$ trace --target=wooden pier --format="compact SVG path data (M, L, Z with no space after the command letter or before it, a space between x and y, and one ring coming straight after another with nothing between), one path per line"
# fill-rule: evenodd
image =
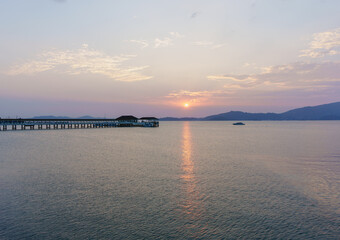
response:
M135 117L131 116L122 116L116 119L33 119L35 118L29 119L0 119L0 131L13 130L13 131L20 130L35 130L68 129L78 129L101 128L126 127L159 127L159 122L157 118L151 117L144 117L139 119Z

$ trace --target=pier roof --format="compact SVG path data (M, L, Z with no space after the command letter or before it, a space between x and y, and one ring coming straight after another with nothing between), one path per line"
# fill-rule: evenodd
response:
M139 119L138 118L134 116L130 115L124 115L119 117L115 119L118 121L122 121L135 120L135 121Z
M140 120L160 120L158 118L154 117L144 117L140 118Z

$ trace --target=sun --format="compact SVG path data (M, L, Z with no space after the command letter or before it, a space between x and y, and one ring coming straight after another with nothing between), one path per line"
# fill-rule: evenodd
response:
M184 105L185 108L188 108L189 106L188 102L187 104L186 102Z

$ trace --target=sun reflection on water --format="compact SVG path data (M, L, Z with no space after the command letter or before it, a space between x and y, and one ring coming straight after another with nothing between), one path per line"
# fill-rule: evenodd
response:
M182 141L182 158L181 169L182 173L180 177L181 179L181 185L183 193L182 200L180 203L180 207L183 219L186 223L182 230L189 231L193 237L202 237L206 231L205 226L201 223L202 217L204 210L202 203L203 199L203 195L199 191L197 178L195 174L195 166L192 157L193 150L192 145L192 140L190 126L190 122L183 122Z

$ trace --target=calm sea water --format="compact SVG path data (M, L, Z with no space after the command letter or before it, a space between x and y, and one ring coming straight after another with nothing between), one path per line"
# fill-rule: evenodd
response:
M324 121L320 122L246 122L246 126L234 126L229 122L161 122L160 128L129 128L17 131L0 132L0 239L289 239L340 239L340 121Z

